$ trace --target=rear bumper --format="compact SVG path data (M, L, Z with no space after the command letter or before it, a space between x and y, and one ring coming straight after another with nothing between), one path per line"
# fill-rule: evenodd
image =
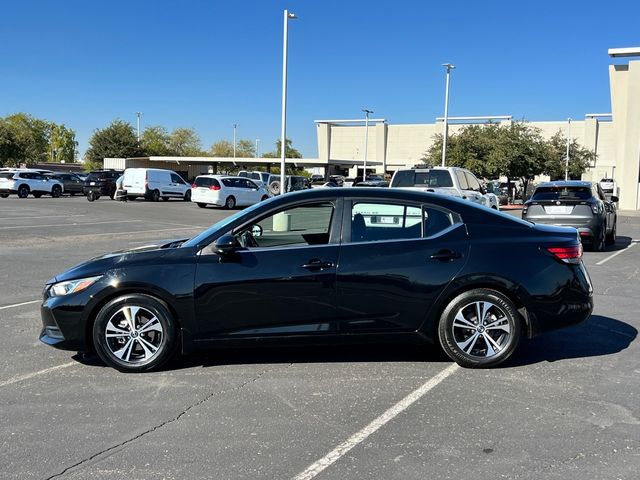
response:
M594 238L598 238L603 227L600 217L593 217L589 219L585 218L564 218L557 216L529 216L523 215L523 219L530 221L536 224L540 224L575 228L577 230L581 240L588 242L593 242Z

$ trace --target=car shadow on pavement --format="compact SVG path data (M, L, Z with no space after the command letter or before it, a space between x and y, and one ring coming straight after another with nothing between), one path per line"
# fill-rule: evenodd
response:
M639 332L633 326L612 318L593 314L589 319L579 325L542 334L530 340L523 340L513 357L500 366L506 368L527 365L542 362L552 362L560 360L608 355L617 353L627 348L636 337Z
M615 245L607 246L604 251L607 252L611 252L625 249L626 248L632 243L632 239L631 237L623 236L617 236Z
M198 367L211 367L228 365L278 364L333 363L396 363L400 362L415 363L450 363L451 361L437 345L430 344L394 343L380 343L298 346L289 345L275 346L258 346L249 342L246 347L224 347L201 351L187 355L178 355L157 371L173 371ZM594 315L580 325L542 334L530 340L524 339L512 357L496 368L508 368L544 362L551 362L567 359L608 355L625 350L637 336L638 331L629 324L607 317ZM101 367L105 366L95 354L84 355L78 354L72 358L81 363L90 366Z

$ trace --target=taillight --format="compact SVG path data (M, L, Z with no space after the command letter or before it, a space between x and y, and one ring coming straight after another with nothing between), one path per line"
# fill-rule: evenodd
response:
M579 263L582 256L583 251L582 244L563 247L547 247L547 251L553 255L557 259L565 263L575 264Z
M209 188L209 189L214 191L218 191L222 188L219 186L210 185Z
M591 207L593 214L597 214L598 212L598 205L597 203L593 203L592 202Z
M191 188L197 188L197 186L195 183L191 185Z

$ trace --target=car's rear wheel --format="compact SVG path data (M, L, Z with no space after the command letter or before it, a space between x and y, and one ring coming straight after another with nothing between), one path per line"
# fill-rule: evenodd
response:
M142 294L131 294L119 297L106 304L97 315L93 328L93 342L99 357L108 365L124 372L141 372L157 368L166 362L174 354L178 344L177 324L165 303L153 297Z
M8 198L9 196L9 194L0 194L0 198Z
M62 189L60 186L56 185L55 184L52 188L51 195L54 198L58 198L60 197L62 193Z
M610 246L615 244L616 243L617 235L617 221L614 221L614 224L611 233L607 234L606 239L606 244Z
M234 197L232 196L228 196L225 202L225 206L227 209L231 209L235 208L236 205L236 201Z
M183 200L186 201L190 201L191 199L191 190L187 190L184 195Z
M521 319L513 302L506 296L496 291L487 289L474 289L463 293L452 300L442 314L438 328L439 343L450 358L463 367L478 368L494 366L504 361L512 355L518 345L521 334Z
M607 225L603 224L598 235L598 237L593 239L593 242L592 247L594 251L600 252L604 251L606 242L606 226Z
M27 198L29 194L30 190L28 186L26 185L20 185L20 186L17 193L19 198Z
M205 203L197 202L198 207L203 208L204 208L208 205Z

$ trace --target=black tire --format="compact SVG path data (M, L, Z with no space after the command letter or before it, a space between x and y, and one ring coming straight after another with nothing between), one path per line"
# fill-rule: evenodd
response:
M232 196L228 196L225 202L225 208L227 209L231 209L235 208L236 204L236 199Z
M33 192L34 199L35 198L40 198L42 195L42 193L40 192Z
M8 198L9 196L9 194L5 194L7 193L3 194L0 194L0 198Z
M208 204L199 202L197 203L198 207L202 208L206 208L207 205Z
M191 200L191 190L187 190L184 195L183 200L187 202Z
M160 201L160 192L156 189L157 190L153 190L151 194L151 199L153 202L157 202Z
M20 185L17 192L19 198L27 198L30 192L28 185Z
M606 224L603 224L601 229L597 238L594 238L592 246L593 251L600 252L604 251L605 250L606 238Z
M617 237L617 218L614 218L614 222L613 227L611 231L611 233L607 234L606 239L606 245L608 246L615 245Z
M463 293L454 298L442 313L438 327L438 336L440 344L444 351L450 358L461 366L471 368L481 368L495 366L509 358L515 350L520 340L522 328L522 319L512 301L504 295L496 291L488 289L474 289ZM478 309L484 318L478 323ZM488 324L493 326L487 329Z
M151 296L143 294L128 294L117 298L107 303L97 314L93 327L92 337L97 354L106 364L123 372L143 372L158 368L173 356L179 343L177 323L165 303ZM133 329L127 318L132 318L134 323ZM107 328L112 335L107 338Z
M109 196L111 200L114 200L116 195L116 191L117 189L114 184L109 193Z
M59 198L62 194L62 189L59 185L55 185L52 187L51 196L54 198Z

